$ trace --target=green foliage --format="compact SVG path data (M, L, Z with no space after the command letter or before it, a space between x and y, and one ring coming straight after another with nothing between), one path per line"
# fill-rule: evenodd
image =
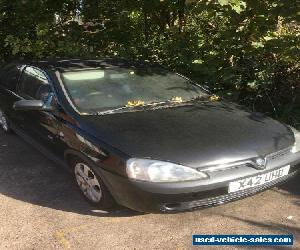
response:
M9 60L15 58L75 57L93 57L114 56L158 62L189 76L199 82L210 86L220 93L252 108L266 112L296 126L300 126L300 87L299 83L300 77L299 53L300 37L299 13L297 1L269 0L261 1L251 0L118 0L114 1L102 0L0 0L0 60Z

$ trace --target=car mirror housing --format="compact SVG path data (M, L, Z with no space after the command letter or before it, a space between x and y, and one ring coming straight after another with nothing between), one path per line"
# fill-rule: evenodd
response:
M14 103L13 108L14 110L27 111L53 111L54 109L54 107L50 105L45 104L43 101L39 100L21 100Z

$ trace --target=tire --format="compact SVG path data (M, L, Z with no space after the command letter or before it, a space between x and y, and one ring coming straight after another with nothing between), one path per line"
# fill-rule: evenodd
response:
M112 196L99 175L96 172L92 166L84 161L80 159L75 159L71 161L71 166L73 170L74 175L76 184L83 195L88 202L93 205L100 209L105 210L109 210L115 206L116 204Z
M4 131L4 132L8 134L12 133L12 130L10 126L10 123L7 117L3 111L2 110L1 108L0 111L0 129Z

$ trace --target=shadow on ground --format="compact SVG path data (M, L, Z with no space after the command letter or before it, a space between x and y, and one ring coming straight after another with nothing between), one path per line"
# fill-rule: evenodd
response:
M82 214L103 217L128 217L140 215L141 214L125 208L117 207L108 212L98 210L87 202L77 189L72 177L68 172L48 159L17 136L15 135L6 135L0 132L0 194L19 200L33 204L54 209Z
M299 198L295 200L294 199L293 203L298 206L300 207L300 173L298 173L298 174L287 182L288 183L283 184L273 191L278 192L287 195L297 196Z
M225 217L238 222L245 223L252 227L260 228L268 230L268 232L274 232L272 233L267 233L270 234L293 235L294 237L294 241L298 238L300 237L300 227L299 227L295 225L290 225L283 223L278 223L258 221L255 220L256 218L247 219L236 216L229 215L223 214L218 214L218 213L214 215ZM280 250L291 249L291 246L277 246L274 248L274 246L264 246L263 249L274 249ZM259 247L253 246L252 249L261 249L263 248Z
M280 186L280 189L285 190L292 194L300 196L300 174L299 174L296 176L287 183Z

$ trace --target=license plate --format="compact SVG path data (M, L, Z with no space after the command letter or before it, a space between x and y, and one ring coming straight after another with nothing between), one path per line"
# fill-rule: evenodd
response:
M260 186L267 183L275 180L284 176L288 175L290 169L290 165L274 170L263 174L247 178L232 182L229 183L229 188L228 193L230 193L243 190L254 187Z

